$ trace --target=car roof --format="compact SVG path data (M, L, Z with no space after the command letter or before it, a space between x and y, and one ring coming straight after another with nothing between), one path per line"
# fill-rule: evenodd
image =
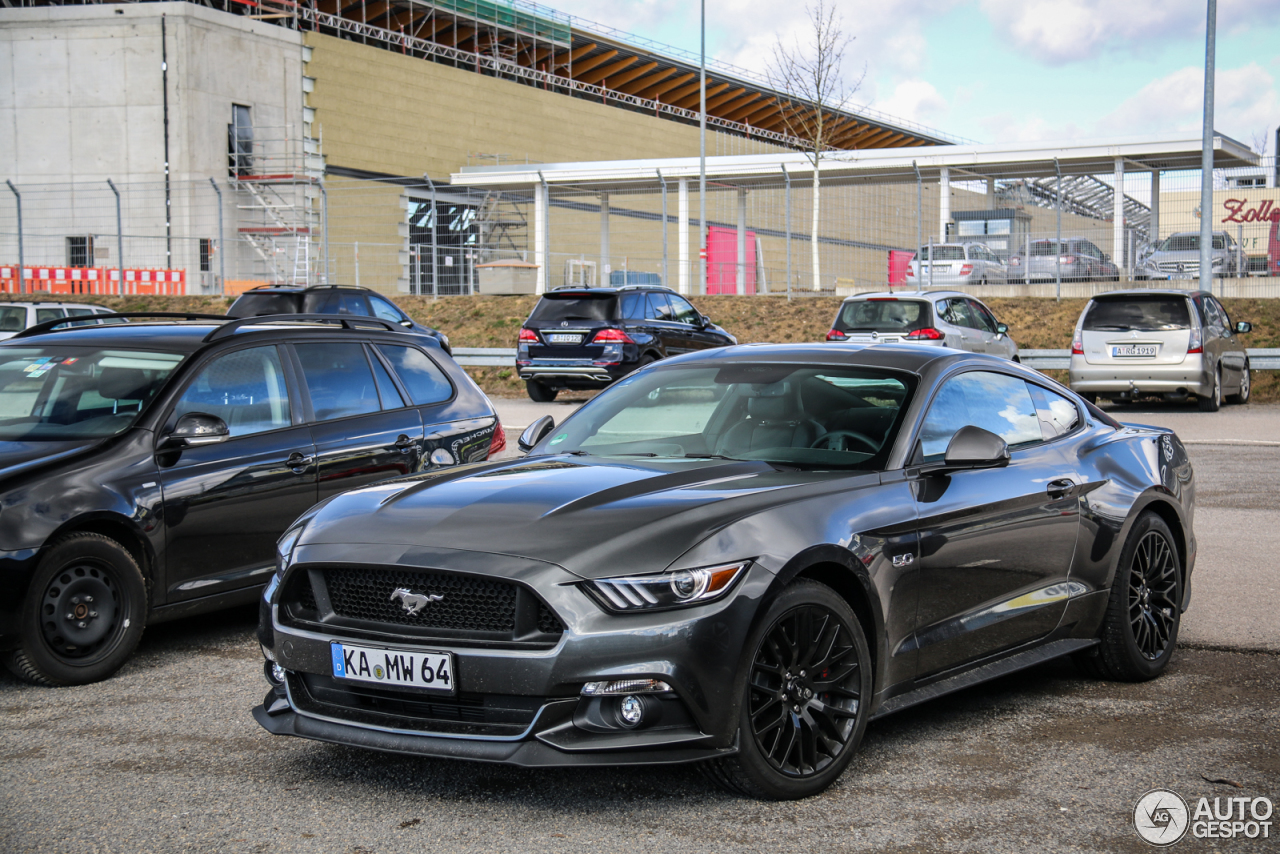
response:
M1145 296L1155 295L1160 296L1175 296L1192 297L1200 295L1209 295L1207 291L1199 290L1171 288L1141 288L1110 291L1104 293L1096 294L1092 299L1120 297Z
M1170 234L1169 237L1177 237L1200 236L1200 231L1183 231ZM1215 230L1211 233L1214 235L1224 235L1230 237L1230 232L1223 230Z
M42 307L61 307L84 308L99 309L110 312L109 308L100 305L53 300L40 300L5 301L0 303L0 307L9 306Z
M323 290L335 290L356 291L370 293L376 293L375 289L354 285L267 285L253 288L243 292L240 296L256 294L300 294Z
M0 341L0 346L43 346L51 344L71 346L103 346L106 341L113 346L131 347L189 353L202 349L210 332L233 322L241 322L225 336L211 342L231 340L241 336L264 332L308 334L308 331L346 334L347 329L334 323L291 320L282 315L280 320L267 323L255 322L246 324L241 321L260 321L261 318L229 318L223 322L212 320L132 320L128 323L68 327L33 335ZM406 337L404 333L370 326L352 327L366 333L389 333L402 340ZM369 321L373 318L347 318L357 321ZM422 339L428 336L406 336Z
M542 296L575 294L609 296L616 295L622 292L641 291L657 291L667 293L676 293L673 289L663 285L641 284L629 284L617 286L562 286L547 292Z
M963 297L977 299L969 294L952 290L936 290L934 291L887 292L869 292L846 297L842 302L862 301L870 299L885 300L893 299L898 300L922 300L934 301L945 298Z
M758 344L752 343L697 351L659 362L658 368L679 364L707 363L716 364L739 362L793 362L867 367L921 373L928 365L943 359L952 360L973 357L980 361L995 364L1008 364L1006 360L983 354L975 354L943 347L907 344L845 345L836 346L820 343L782 344Z

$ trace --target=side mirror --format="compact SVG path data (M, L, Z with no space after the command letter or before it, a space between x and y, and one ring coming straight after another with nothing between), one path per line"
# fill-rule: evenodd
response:
M1009 330L1009 326L1004 323L997 323L996 330L998 334L1007 334Z
M517 441L518 448L523 452L527 453L553 429L555 425L554 418L548 414L538 418L525 429Z
M215 444L225 441L231 434L224 420L214 415L198 412L190 412L180 417L173 430L162 440L161 447L167 449L177 449Z
M991 432L973 425L968 425L956 432L949 443L943 460L947 467L955 469L1000 467L1008 464L1010 456L1007 444L1002 438Z
M700 315L700 322L702 327L705 328L714 325L710 317L706 315Z
M1107 262L1111 262L1111 255L1109 254L1104 253L1103 256L1103 260Z
M1238 321L1235 325L1235 332L1240 334L1249 333L1252 331L1252 323L1245 321Z
M406 319L399 321L400 325L406 328L411 328L413 325L413 320Z

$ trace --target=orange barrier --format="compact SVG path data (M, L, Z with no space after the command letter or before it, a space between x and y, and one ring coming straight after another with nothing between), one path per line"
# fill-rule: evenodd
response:
M120 270L116 268L37 266L27 265L25 269L26 292L34 294L49 294L114 296L120 293ZM186 272L180 269L124 268L124 294L129 295L186 295ZM18 293L23 290L19 285L16 265L0 266L0 293Z

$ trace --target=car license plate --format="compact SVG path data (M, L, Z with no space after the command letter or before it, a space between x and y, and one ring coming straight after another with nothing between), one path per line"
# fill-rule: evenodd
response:
M1186 272L1177 272L1170 274L1170 279L1175 280L1189 280L1196 277L1192 273Z
M1157 355L1158 349L1158 345L1122 345L1122 346L1112 346L1112 357L1153 357Z
M554 344L577 344L581 343L582 335L574 334L552 333L547 335L548 342Z
M452 694L456 692L453 655L449 651L417 650L409 651L347 644L334 641L331 645L333 674L335 678L392 686L418 688Z

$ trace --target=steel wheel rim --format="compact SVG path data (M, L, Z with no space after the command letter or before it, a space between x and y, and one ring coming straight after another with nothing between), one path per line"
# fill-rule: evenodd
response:
M748 711L752 738L769 765L786 776L802 778L821 773L846 752L853 737L861 702L862 667L850 628L831 611L819 605L804 605L787 612L768 630L754 656L749 681Z
M81 560L67 564L47 585L41 600L39 614L41 633L46 646L55 657L69 664L86 665L94 663L110 652L128 619L122 588L113 571L108 567L95 561Z
M1165 654L1172 642L1178 619L1177 586L1177 562L1171 545L1160 533L1152 531L1147 533L1140 541L1133 557L1129 580L1129 618L1136 646L1146 660L1155 661Z

